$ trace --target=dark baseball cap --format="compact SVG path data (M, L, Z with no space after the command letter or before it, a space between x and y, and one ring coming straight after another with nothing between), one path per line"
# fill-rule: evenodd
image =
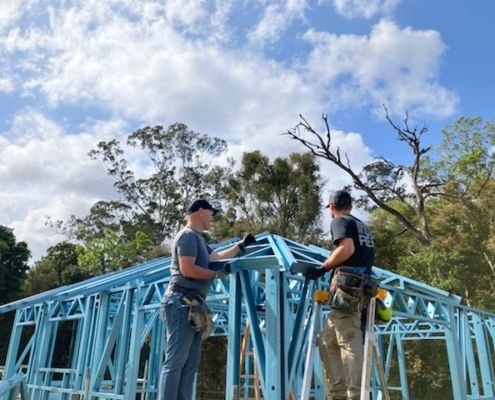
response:
M191 203L187 209L187 215L189 215L199 210L200 209L206 209L211 210L213 211L213 215L217 214L220 210L214 208L207 200L203 199L196 199Z
M327 206L325 207L328 208L330 204L334 204L337 209L347 209L351 207L352 205L352 199L350 193L346 191L342 190L339 190L332 192L329 197L329 201Z

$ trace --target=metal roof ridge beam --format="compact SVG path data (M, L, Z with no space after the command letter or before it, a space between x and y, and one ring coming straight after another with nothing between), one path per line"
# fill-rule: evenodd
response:
M122 287L128 284L133 283L137 280L141 279L142 272L136 271L132 271L127 274L123 274L119 277L116 278L112 276L103 275L101 280L102 281L88 287L88 283L79 288L75 288L65 292L60 293L53 297L53 300L59 301L65 299L76 296L81 294L88 295L115 288ZM163 266L159 268L165 268L168 266Z
M284 267L288 271L290 271L292 266L296 261L292 254L292 253L284 241L283 238L277 235L273 235L267 238L272 245L273 251L279 262L280 267Z
M383 284L387 284L393 287L392 282L397 281L399 285L394 287L401 289L412 289L417 292L432 296L432 297L439 298L452 304L460 304L462 297L456 295L430 285L397 274L383 269L374 265L372 268L372 274L375 278L379 278Z
M8 303L4 305L0 306L0 314L30 305L52 300L63 294L73 290L77 292L77 290L82 289L82 286L90 285L103 279L113 279L117 275L123 274L126 276L135 273L139 276L143 273L143 266L145 271L148 269L156 268L156 265L168 259L167 258L162 257L150 261L132 266L123 270L109 272L103 275L96 276L80 282L77 282L73 284L52 289L48 291L34 295ZM67 298L72 296L62 296L62 298ZM146 264L153 264L147 266Z

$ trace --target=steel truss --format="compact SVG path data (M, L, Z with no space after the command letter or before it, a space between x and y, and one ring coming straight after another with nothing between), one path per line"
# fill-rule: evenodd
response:
M16 311L6 363L6 378L23 371L27 379L29 398L35 400L53 399L70 400L77 398L134 399L141 393L146 400L156 399L158 379L165 348L164 331L160 315L160 301L168 283L171 258L160 258L117 272L111 273L14 302L0 307L0 313ZM215 322L214 335L228 337L226 399L235 399L248 394L258 381L263 398L269 400L300 398L303 373L303 357L312 307L314 288L325 289L325 284L305 280L300 273L312 265L319 265L330 254L327 250L311 245L306 245L267 233L257 235L257 243L248 247L244 255L229 262L233 272L227 279L213 281L207 300ZM386 303L393 308L393 319L385 325L376 325L386 379L398 375L400 384L390 387L405 400L409 399L405 345L410 340L437 340L444 344L448 359L454 400L475 399L495 399L494 375L495 355L495 314L460 306L461 298L420 282L374 267L373 275L388 292ZM317 399L325 399L324 377L319 362L315 362L312 395ZM66 366L53 365L54 354L65 349L60 346L71 347ZM373 390L375 398L380 398L380 388L375 378ZM70 344L61 343L64 333L70 337ZM244 339L245 347L241 349L243 333L249 331L249 337ZM216 246L220 249L230 246L233 240ZM242 374L240 361L244 370L257 373Z

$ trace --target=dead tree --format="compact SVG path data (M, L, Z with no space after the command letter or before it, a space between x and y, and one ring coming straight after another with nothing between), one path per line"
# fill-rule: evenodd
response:
M400 221L405 231L409 231L423 246L429 246L431 242L431 235L425 210L425 202L429 196L438 195L441 184L433 179L427 179L421 174L422 158L430 151L431 147L421 147L421 138L429 130L425 127L419 129L415 127L410 129L407 112L402 127L393 122L385 108L386 118L396 132L399 140L405 142L411 149L413 153L413 159L412 166L396 165L390 161L383 158L377 158L372 163L365 165L360 173L356 172L351 166L347 154L342 158L339 148L331 149L332 137L327 114L322 116L325 127L325 133L318 133L301 114L301 120L294 128L287 131L287 135L301 143L315 156L329 161L350 175L356 188L365 192L372 203L391 214ZM397 200L406 205L409 213L404 213L392 205L391 200ZM411 214L416 216L416 220L410 217Z

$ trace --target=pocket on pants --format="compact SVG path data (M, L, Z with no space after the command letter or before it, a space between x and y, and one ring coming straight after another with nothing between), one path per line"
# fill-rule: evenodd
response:
M161 307L163 321L166 327L169 328L179 323L180 314L179 311L177 304L173 303L162 303Z
M332 298L330 305L330 308L350 313L359 311L360 303L360 298L349 294L339 288L337 288Z

